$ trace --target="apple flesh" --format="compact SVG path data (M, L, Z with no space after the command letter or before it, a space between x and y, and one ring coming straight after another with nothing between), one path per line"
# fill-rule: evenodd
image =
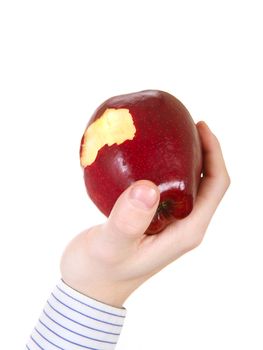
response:
M166 92L157 90L147 90L133 93L113 97L107 100L98 107L89 121L81 141L80 152L80 161L84 171L84 177L86 189L89 196L101 212L108 217L119 195L134 182L143 179L152 181L157 185L160 191L160 200L158 208L152 221L145 233L150 234L155 234L160 232L169 224L177 219L181 219L187 216L192 210L200 181L202 168L202 157L201 144L196 126L186 107L175 97Z

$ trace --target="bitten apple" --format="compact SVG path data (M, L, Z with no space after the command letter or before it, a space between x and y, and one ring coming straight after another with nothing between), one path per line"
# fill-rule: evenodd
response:
M146 90L140 92L132 93L113 97L107 100L98 107L89 121L81 141L80 154L80 161L84 171L84 179L88 195L102 213L108 216L121 193L135 181L143 179L152 181L157 185L160 191L160 203L152 221L145 234L153 234L160 232L170 223L177 219L181 219L187 216L192 210L196 196L200 180L202 168L202 157L201 146L197 129L193 120L185 106L175 97L166 92L157 90Z

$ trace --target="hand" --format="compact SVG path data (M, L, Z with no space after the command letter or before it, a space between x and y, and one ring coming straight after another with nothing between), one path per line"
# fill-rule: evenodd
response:
M208 225L230 182L219 143L215 136L204 122L198 122L197 127L201 138L204 161L204 175L201 181L196 201L191 214L184 219L176 221L159 234L149 236L144 234L154 215L158 205L160 195L157 186L150 181L142 180L136 182L123 192L116 202L108 219L104 224L93 227L81 233L71 241L65 250L61 260L61 271L63 281L71 287L84 294L112 306L121 307L130 294L149 278L182 255L198 246L202 240Z

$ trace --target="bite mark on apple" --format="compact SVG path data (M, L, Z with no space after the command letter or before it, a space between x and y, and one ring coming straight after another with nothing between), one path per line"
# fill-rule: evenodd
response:
M106 145L111 146L116 143L118 145L122 143L127 140L131 140L134 138L136 131L132 116L128 109L122 108L117 109L113 108L107 108L101 117L94 121L85 131L82 145L81 150L81 158L80 156L81 165L84 167L91 165L95 160L99 151L102 147Z

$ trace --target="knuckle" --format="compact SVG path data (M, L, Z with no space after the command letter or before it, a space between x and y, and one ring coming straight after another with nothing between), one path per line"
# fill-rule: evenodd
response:
M228 173L227 174L227 179L226 180L227 184L226 182L227 188L231 185L231 179Z
M227 172L227 170L223 178L222 179L222 183L225 190L227 190L229 187L231 183L231 180L229 174Z
M202 243L203 239L203 235L196 235L194 236L193 236L189 243L189 250L192 250L196 248Z
M226 169L225 171L223 171L221 175L217 176L217 180L219 184L221 184L224 189L227 190L227 189L230 185L231 184L231 180L229 175Z

